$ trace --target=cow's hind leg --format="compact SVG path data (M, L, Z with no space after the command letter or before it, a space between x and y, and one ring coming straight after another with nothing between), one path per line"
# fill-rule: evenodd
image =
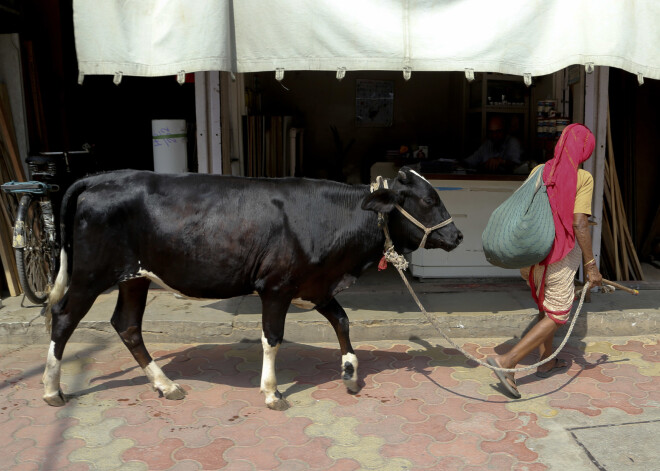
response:
M129 350L151 383L154 390L160 391L165 398L175 400L184 398L186 394L183 388L170 380L158 366L152 358L145 347L142 335L142 323L150 281L145 278L137 278L120 283L118 301L111 322L124 344Z
M262 335L263 357L261 384L261 392L265 394L265 402L268 407L275 410L285 410L289 408L289 404L278 390L275 369L275 361L278 350L283 340L284 328L286 316L290 303L290 299L283 300L277 297L260 294L262 301Z
M52 306L51 331L51 340L42 381L44 385L44 401L52 406L62 406L67 402L60 386L61 368L61 363L65 346L78 324L87 313L95 301L97 294L86 290L77 290L73 285L58 303Z
M339 342L342 356L341 364L343 381L349 391L355 393L359 392L358 377L357 373L358 365L358 360L351 345L349 334L349 320L344 310L334 297L329 302L322 306L316 306L317 311L329 320L335 331Z

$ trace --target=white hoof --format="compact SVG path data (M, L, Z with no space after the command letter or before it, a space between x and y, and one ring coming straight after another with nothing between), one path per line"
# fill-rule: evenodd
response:
M52 406L56 407L60 407L66 405L66 401L65 397L63 393L60 388L55 394L49 395L44 395L43 398L46 403Z
M163 391L163 395L166 399L173 400L180 400L184 398L187 394L185 390L179 385L173 382L173 387L167 392Z

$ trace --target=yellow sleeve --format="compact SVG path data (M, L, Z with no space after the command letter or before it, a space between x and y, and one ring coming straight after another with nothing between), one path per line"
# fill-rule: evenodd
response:
M574 213L581 213L591 215L591 208L593 189L593 179L591 175L588 171L579 168L577 175L577 182L576 195L574 209Z
M543 165L545 164L540 164L536 166L535 166L530 173L530 175L532 174Z

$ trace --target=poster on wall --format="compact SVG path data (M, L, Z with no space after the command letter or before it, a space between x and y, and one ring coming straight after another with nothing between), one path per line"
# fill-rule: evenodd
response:
M356 122L357 126L371 127L388 127L393 125L393 109L394 83L391 81L371 80L359 79L356 82Z

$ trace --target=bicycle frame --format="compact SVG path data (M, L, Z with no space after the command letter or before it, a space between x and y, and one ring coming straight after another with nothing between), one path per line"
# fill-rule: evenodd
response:
M25 228L25 217L31 201L33 197L47 197L40 199L39 203L41 207L44 220L44 224L49 243L56 243L57 241L54 213L52 203L48 196L51 191L57 191L59 186L36 181L20 182L10 181L0 186L3 192L19 195L24 195L20 199L14 227L12 244L13 248L24 248L26 239Z
M59 228L56 222L62 193L78 176L83 176L87 172L74 172L69 157L90 155L89 149L82 151L60 152L47 152L29 156L26 160L31 181L25 182L10 181L0 186L2 190L8 194L12 194L19 200L16 207L12 242L20 283L25 296L35 304L43 304L56 277L58 266L59 242ZM88 168L90 161L79 161L74 167Z

